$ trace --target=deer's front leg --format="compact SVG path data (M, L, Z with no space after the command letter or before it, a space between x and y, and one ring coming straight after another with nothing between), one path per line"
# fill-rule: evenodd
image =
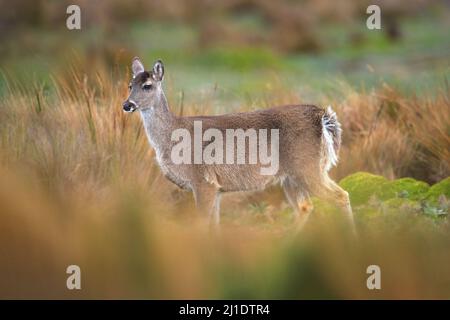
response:
M197 210L200 214L202 216L206 215L208 223L214 226L218 226L220 222L220 200L221 196L217 189L213 186L208 184L202 184L193 188L193 192L196 206Z

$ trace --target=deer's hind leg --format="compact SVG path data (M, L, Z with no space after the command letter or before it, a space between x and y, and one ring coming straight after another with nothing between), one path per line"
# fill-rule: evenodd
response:
M357 234L356 232L353 215L348 192L343 189L334 181L326 174L322 178L320 183L316 184L313 189L314 190L314 194L323 199L331 201L343 212L352 229L353 233Z
M308 193L305 189L303 189L301 184L291 178L288 178L283 181L282 185L286 199L292 208L293 209L298 230L302 229L308 220L311 213L313 209L313 206Z

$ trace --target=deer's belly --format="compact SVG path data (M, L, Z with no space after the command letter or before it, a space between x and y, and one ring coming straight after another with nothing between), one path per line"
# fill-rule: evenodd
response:
M163 166L165 165L161 166L160 167L162 171L162 172L167 179L179 187L187 190L191 189L191 180L187 177L179 172L175 172L168 166Z
M261 174L260 166L254 165L160 165L161 169L165 177L174 184L183 189L190 189L197 184L206 182L215 186L219 190L225 192L262 190L272 184L279 182L279 174L271 175L267 175Z
M205 180L217 186L219 190L224 192L241 191L245 191L262 190L271 185L280 181L278 175L262 175L259 167L246 165L219 165L217 166L213 166L205 170Z

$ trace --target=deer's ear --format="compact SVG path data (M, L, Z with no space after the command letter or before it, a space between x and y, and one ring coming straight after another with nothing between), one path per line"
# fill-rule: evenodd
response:
M153 68L152 76L155 81L162 81L164 76L164 66L161 60L157 60L154 65Z
M140 73L144 71L145 70L143 65L139 58L137 57L135 57L132 62L132 71L134 76L135 76Z

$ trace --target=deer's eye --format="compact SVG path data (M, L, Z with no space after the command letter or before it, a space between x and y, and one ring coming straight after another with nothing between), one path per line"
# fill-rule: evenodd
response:
M150 90L152 87L152 85L150 84L145 84L141 87L145 90Z
M129 89L130 91L132 89L132 85L130 83L128 87Z

